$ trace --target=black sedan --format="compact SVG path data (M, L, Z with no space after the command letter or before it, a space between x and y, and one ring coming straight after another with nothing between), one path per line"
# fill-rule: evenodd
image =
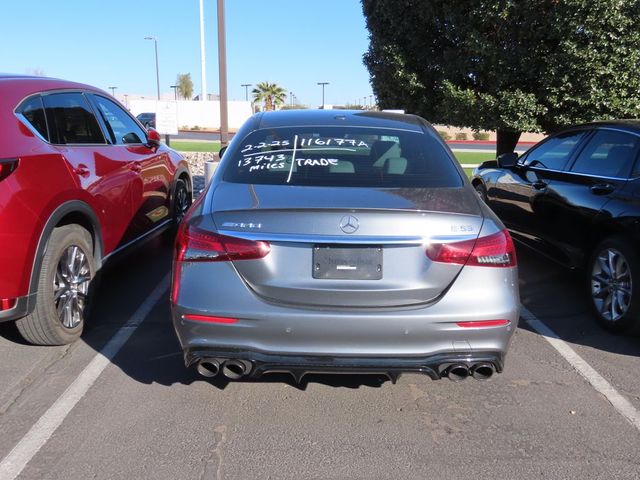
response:
M640 233L640 120L622 120L587 124L566 129L541 141L522 155L504 154L494 160L483 163L474 172L472 183L478 193L502 220L511 232L514 239L571 268L582 268L586 274L586 288L599 324L612 331L640 334L640 261L638 249Z

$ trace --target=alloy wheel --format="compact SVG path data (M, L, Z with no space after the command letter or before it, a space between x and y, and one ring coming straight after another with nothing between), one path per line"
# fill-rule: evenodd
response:
M175 217L176 223L180 223L184 217L190 205L189 200L188 192L184 186L180 186L176 192L175 205Z
M606 248L598 254L592 266L591 279L591 291L594 304L603 319L612 322L620 320L626 313L630 307L632 291L632 282L630 266L627 260L621 252L613 248Z
M53 283L54 301L58 317L63 326L70 329L74 328L82 322L91 278L91 272L87 256L79 246L72 245L64 250L58 262Z

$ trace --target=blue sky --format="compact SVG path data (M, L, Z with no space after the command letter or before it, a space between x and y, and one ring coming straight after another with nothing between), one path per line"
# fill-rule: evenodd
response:
M160 81L161 91L169 93L178 73L191 73L196 93L200 91L200 57L199 0L4 0L2 4L0 72L26 73L38 70L50 76L74 80L104 88L117 85L116 96L128 93L154 96L156 89L153 43L143 38L152 34L158 38ZM243 83L274 82L294 93L301 103L315 105L321 104L321 88L316 82L326 81L325 100L326 104L343 104L372 94L368 73L361 60L368 46L368 37L360 2L356 0L226 0L227 57L229 99L244 100ZM208 93L218 93L216 0L205 0L205 23Z

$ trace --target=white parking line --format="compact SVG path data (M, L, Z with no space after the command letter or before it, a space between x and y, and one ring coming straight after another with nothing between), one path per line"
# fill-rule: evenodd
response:
M528 309L522 307L521 312L521 316L533 329L547 340L570 365L592 385L594 389L606 397L613 407L637 429L640 430L640 412L609 383L552 330L541 321L534 316Z
M6 457L0 463L0 480L13 480L19 475L28 463L53 434L74 407L82 398L100 375L161 298L168 289L170 276L168 273L135 312L128 322L120 328L107 344L91 361L67 389L39 419Z

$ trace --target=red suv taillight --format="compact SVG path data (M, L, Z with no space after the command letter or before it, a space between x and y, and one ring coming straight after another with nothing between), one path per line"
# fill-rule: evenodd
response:
M516 253L513 242L509 234L505 229L494 234L475 239L458 242L448 243L435 243L430 245L427 249L426 254L432 261L444 263L450 263L471 266L504 267L512 267L517 265Z
M7 177L17 168L18 164L18 159L0 159L0 181L4 180Z
M270 246L268 242L262 241L253 241L219 234L183 224L178 233L176 240L176 261L181 262L187 261L208 262L243 260L264 258L270 251Z

